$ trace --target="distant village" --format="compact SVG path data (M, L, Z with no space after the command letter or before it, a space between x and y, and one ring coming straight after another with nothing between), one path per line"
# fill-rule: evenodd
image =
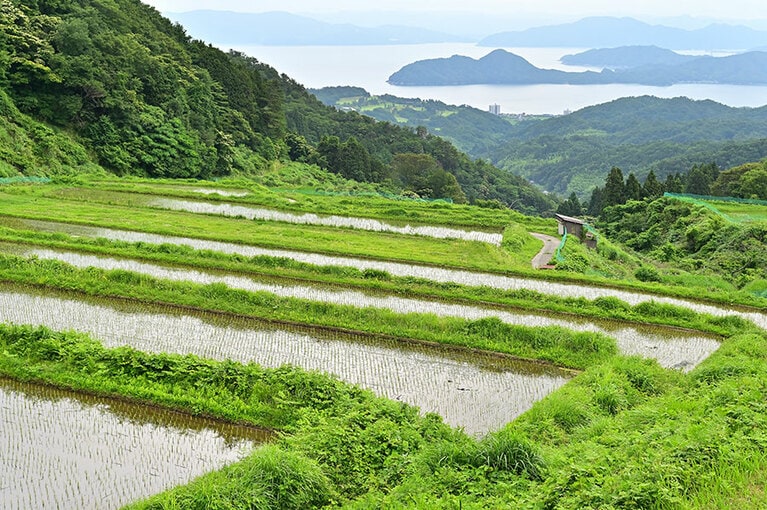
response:
M488 108L488 112L494 115L503 117L509 120L521 121L530 120L539 120L542 118L556 117L562 115L568 115L572 113L572 110L568 109L564 110L562 114L536 114L516 113L510 114L501 112L501 106L497 104L491 104Z

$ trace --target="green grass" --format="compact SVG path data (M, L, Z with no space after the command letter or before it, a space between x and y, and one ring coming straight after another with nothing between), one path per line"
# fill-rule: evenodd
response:
M219 200L243 205L247 204L289 211L371 218L386 220L418 222L433 225L456 226L501 230L511 222L523 223L531 228L556 228L554 220L528 217L507 209L488 209L466 205L451 204L441 201L428 202L403 198L396 200L371 193L337 193L321 194L314 190L310 193L300 189L282 190L269 189L246 180L230 179L214 183L208 182L182 183L175 181L160 181L112 179L94 179L81 183L98 189L200 199L201 195L192 191L197 188L249 190L249 195L244 197L218 197L214 195L205 195L206 200Z
M763 334L735 335L697 369L686 375L662 369L654 361L614 357L588 369L507 427L478 441L443 425L435 416L420 417L412 407L382 399L329 377L292 368L263 369L254 365L203 360L192 356L141 353L129 348L106 349L83 335L54 333L46 329L0 325L0 373L24 380L34 380L78 390L119 395L250 424L277 427L287 432L240 462L137 504L129 508L317 508L325 506L352 508L563 508L658 508L662 509L757 508L765 501L763 475L767 469L767 385L767 337Z
M167 235L184 236L281 249L288 249L329 254L406 261L427 264L497 271L520 264L517 259L498 247L483 243L450 239L442 239L329 227L300 225L214 216L120 205L94 204L76 201L64 201L32 194L17 195L0 192L0 214L11 216L138 231Z
M767 204L751 203L745 200L741 202L736 199L728 200L717 200L713 197L701 197L693 195L672 195L672 198L682 201L702 205L711 211L721 216L728 221L738 223L751 223L767 221Z
M270 282L322 284L328 286L350 288L391 295L449 302L474 304L482 307L493 305L510 309L563 314L589 318L677 327L721 335L726 335L749 328L743 321L692 314L681 308L655 303L645 303L633 306L607 299L590 300L546 295L529 289L505 291L488 287L473 287L414 278L392 276L384 272L337 266L316 266L283 258L260 256L250 258L207 251L198 251L184 246L121 242L98 239L76 238L63 234L39 233L0 227L0 241L32 246L71 250L78 252L135 259L169 266L234 272Z
M384 336L407 341L417 341L498 352L521 358L541 360L565 367L580 369L598 362L615 354L617 350L614 339L595 333L573 332L560 327L533 328L506 324L493 318L472 321L450 317L440 317L426 313L398 314L382 308L360 308L277 296L267 292L254 293L229 288L222 284L201 285L185 282L172 282L121 270L106 271L93 268L79 269L55 260L26 259L9 255L0 255L0 273L2 280L19 284L76 291L93 296L126 298L143 302L180 305L197 309L224 312L268 321L336 329L348 332Z
M622 262L617 265L602 257L608 270L584 270L592 261L569 267L570 271L533 271L529 262L542 245L537 240L527 239L514 252L520 230L529 230L530 226L511 224L501 248L486 243L372 232L341 228L297 225L275 222L259 221L139 207L146 198L120 194L118 201L129 205L108 205L112 192L43 186L6 188L14 193L0 192L0 215L140 231L165 235L182 236L247 244L269 248L284 249L423 264L586 284L629 289L702 301L760 307L767 306L767 299L747 291L739 291L733 288L691 287L688 280L674 286L674 278L664 282L640 282L633 276L622 276L630 272ZM71 200L63 200L47 196L53 192L67 194ZM81 201L101 196L105 204L92 204ZM616 250L619 261L631 257Z
M0 227L0 240L134 258L166 264L241 272L266 278L300 280L402 295L576 313L586 316L685 326L725 335L722 347L688 375L663 369L654 361L617 356L612 339L560 329L510 327L494 319L466 321L422 314L400 315L380 310L338 306L229 289L224 286L166 282L124 271L78 270L59 262L0 255L0 275L18 284L192 307L201 309L507 352L586 370L503 429L477 441L403 404L382 399L330 377L289 367L268 370L252 365L204 360L191 356L141 353L128 348L108 349L81 335L24 327L0 326L0 374L86 391L111 394L282 431L273 444L258 450L237 464L131 506L135 508L310 508L314 507L377 508L758 508L763 505L767 442L767 336L738 317L711 318L680 308L650 302L632 307L613 298L590 300L545 296L529 290L508 292L444 284L336 267L321 268L273 257L246 258L167 245L129 244L18 230ZM254 244L309 246L326 234L322 228L293 229L246 220L154 210L137 206L81 203L44 196L56 187L16 187L0 196L0 213L18 216ZM399 260L434 257L441 264L478 264L503 273L523 263L512 259L538 250L522 223L506 225L503 248L455 255L462 243L395 238L406 247ZM345 243L367 256L386 258L401 247L374 246L381 235L355 237L355 231L335 232L326 241L341 254L348 254ZM602 272L637 271L636 259L608 243L600 254L573 250ZM551 271L546 278L575 279L591 284L609 281L632 288L655 289L662 293L684 293L661 282L634 282ZM695 280L690 296L713 282ZM417 253L440 246L446 253ZM692 284L680 274L680 286Z

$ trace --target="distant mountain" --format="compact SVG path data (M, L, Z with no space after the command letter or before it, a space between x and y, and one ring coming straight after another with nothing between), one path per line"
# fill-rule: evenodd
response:
M400 86L432 86L490 84L519 85L538 84L569 84L584 85L617 83L665 86L680 83L767 84L767 52L751 52L718 58L706 56L695 57L676 64L651 64L625 69L612 70L606 69L599 73L587 71L579 73L539 69L521 57L503 50L496 50L478 60L463 56L455 56L445 59L430 59L408 64L390 76L388 83Z
M588 72L582 73L570 73L562 71L539 69L521 57L503 50L496 50L477 60L469 57L456 55L449 58L430 59L408 64L390 76L387 82L393 85L404 86L492 84L506 84L521 85L547 83L566 84L584 84L603 83L599 73Z
M650 65L614 72L614 76L619 83L634 83L663 86L678 83L703 83L749 85L760 85L767 84L767 52L748 52L725 57L719 57L703 56L691 59L676 65ZM610 72L605 70L603 74Z
M300 46L325 45L378 45L456 42L466 42L466 38L425 29L404 26L388 25L372 28L358 26L350 24L333 24L284 12L250 13L210 10L198 10L182 13L168 13L169 18L183 25L192 37L221 44Z
M520 31L503 32L489 36L479 42L479 46L496 47L561 47L596 48L641 45L656 45L667 48L685 50L741 50L763 46L767 41L767 32L755 30L747 27L721 24L713 24L701 29L687 30L659 25L651 25L631 18L591 17L572 23L538 27Z
M616 69L625 69L649 65L678 65L695 59L695 56L682 55L671 50L660 48L656 46L623 46L616 48L608 48L594 49L576 54L563 56L560 61L567 65Z

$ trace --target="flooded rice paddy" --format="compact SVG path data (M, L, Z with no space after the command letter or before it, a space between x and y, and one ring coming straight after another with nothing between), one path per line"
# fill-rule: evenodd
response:
M389 232L407 235L417 235L442 239L447 238L484 242L500 246L502 239L502 234L423 225L415 226L407 224L400 226L374 219L331 215L327 216L310 213L290 213L281 211L222 203L217 204L204 202L163 198L150 199L147 206L186 212L212 214L261 220L286 222L295 224L316 225L349 228L378 232Z
M470 286L483 286L504 290L528 289L562 297L580 297L592 300L601 297L615 297L632 305L652 301L684 307L699 313L706 313L716 316L737 315L753 322L763 329L767 329L767 314L728 308L720 305L707 304L676 298L617 289L555 282L494 274L384 261L326 255L285 250L264 249L259 247L173 236L169 236L33 220L18 220L28 228L52 232L58 232L87 237L98 237L129 242L163 243L184 245L201 250L209 250L251 257L261 255L286 258L319 266L343 266L354 267L361 270L370 269L385 271L393 276L416 277L446 283L453 283Z
M379 395L418 406L424 412L438 413L452 426L461 426L470 434L479 435L499 428L528 409L536 402L563 385L572 376L567 372L541 364L515 361L493 356L417 345L405 346L394 341L375 341L366 336L316 332L308 329L276 327L254 321L219 315L181 313L171 307L159 307L52 293L36 294L32 291L10 287L0 287L0 322L46 326L55 330L75 330L87 333L110 347L126 345L148 352L189 353L208 358L253 362L269 368L290 364L306 369L335 374L343 380L372 390Z
M0 436L0 507L6 510L53 509L113 509L163 491L240 459L266 438L264 433L248 428L226 425L165 410L160 410L116 400L92 397L52 388L0 379L0 421L3 430Z
M665 328L620 325L606 321L594 322L574 317L513 311L407 298L316 286L279 284L254 280L250 278L228 274L174 268L126 259L89 255L68 251L25 248L18 245L18 251L26 256L63 261L80 268L93 267L110 270L119 269L176 281L188 281L201 284L222 283L230 287L255 292L267 292L283 297L297 298L349 306L385 308L401 314L414 313L428 313L440 316L457 317L469 320L495 317L508 324L539 327L550 326L559 326L578 331L598 332L614 337L621 353L657 359L662 366L689 371L706 358L720 346L716 339L699 334L686 333Z

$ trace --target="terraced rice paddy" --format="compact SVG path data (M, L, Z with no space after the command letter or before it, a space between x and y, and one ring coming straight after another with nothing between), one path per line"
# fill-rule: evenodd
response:
M767 329L767 314L702 303L676 298L647 294L619 289L553 282L541 280L420 265L347 257L341 257L285 250L275 250L243 245L190 238L149 234L140 232L109 229L33 220L18 220L32 229L50 232L59 232L86 237L157 244L172 244L188 246L200 250L210 250L230 254L238 254L249 257L262 255L285 258L320 266L347 266L363 270L370 269L384 271L394 276L416 277L440 282L471 286L484 286L503 290L530 289L541 293L567 297L594 299L602 297L615 297L632 305L652 301L684 307L699 313L705 313L717 316L738 315L753 322L763 329Z
M459 239L489 243L500 247L502 239L502 234L489 232L467 231L453 228L429 226L414 226L407 224L400 226L374 219L339 216L322 216L311 213L298 214L260 208L256 208L222 203L216 204L204 202L163 198L157 198L149 201L147 205L159 208L197 213L212 214L269 221L278 221L297 224L326 226L357 229L378 232L389 232L407 235L417 235L445 239Z
M2 427L0 438L0 506L5 510L51 509L113 509L189 481L193 478L238 460L267 438L263 432L110 399L90 397L52 388L0 379L0 420Z
M359 322L369 332L351 333L313 326L311 317L294 319L305 324L279 325L267 318L276 308L258 309L264 320L119 299L93 298L77 293L0 285L0 322L46 326L51 329L84 331L108 347L130 346L144 352L192 354L205 358L256 363L265 367L293 366L331 374L383 396L441 415L446 422L478 437L498 430L576 376L574 372L541 363L516 360L502 355L384 338L378 324ZM0 455L11 460L13 468L0 473L0 508L113 508L172 487L241 457L257 440L187 422L147 421L148 409L122 410L120 403L84 402L67 395L38 395L35 389L0 386L0 408L6 423L0 443ZM0 251L9 250L22 256L60 260L81 268L119 269L177 282L226 285L231 288L313 302L345 307L343 311L366 308L387 309L399 314L424 314L473 320L495 317L508 324L536 327L558 326L570 330L602 333L615 338L621 353L657 359L662 366L688 372L720 346L716 339L697 333L550 313L516 312L508 307L461 304L345 289L332 285L284 283L289 279L275 275L259 278L224 271L183 269L127 259L20 245L2 245ZM369 237L353 251L347 251L349 230L324 229L340 240L331 250L336 253L355 253L359 258L332 256L189 238L21 219L0 220L12 227L129 242L181 245L228 254L280 257L318 266L343 266L472 287L484 286L504 290L527 289L563 297L615 297L633 305L652 300L719 316L737 314L767 328L767 315L641 293L407 263L418 258L418 251L425 243L440 244L430 239L411 239L415 247L404 256L392 251L370 251L381 235L356 234ZM274 230L271 246L284 246L285 232L300 236L308 228L264 223L278 222L479 241L500 246L501 234L437 227L415 227L359 218L292 213L221 203L172 199L111 191L97 199L109 204L112 196L124 209L137 206L200 213L196 216L144 209L151 224L161 216L195 218L194 228L173 226L157 231L208 233L205 229L215 222L215 231L228 236L230 223L254 229L248 242L259 243L264 230ZM187 186L186 192L241 197L247 193ZM109 226L115 223L97 219L102 210L89 205L87 218L70 217L74 220ZM45 194L45 202L63 210L73 205L79 190L59 196L69 201L61 205ZM295 309L317 311L316 324L333 324L317 304ZM489 245L451 242L472 249L500 252ZM455 258L434 260L465 267L462 250ZM51 275L58 264L39 264L41 274ZM382 257L400 257L400 262L361 258L375 253ZM260 222L235 221L203 214L250 218ZM167 250L180 266L184 264L181 251ZM224 259L211 257L188 263L213 264ZM221 263L241 269L244 263L227 260ZM424 317L414 317L413 337ZM129 228L145 229L143 220L130 224ZM313 250L315 241L293 245ZM406 244L411 238L384 235ZM336 282L358 285L352 277ZM367 315L388 321L386 313ZM341 273L330 271L317 280ZM25 242L39 242L27 235ZM431 318L425 324L439 324Z
M495 317L509 324L541 327L548 326L559 326L578 331L600 332L615 338L622 353L657 359L662 366L689 371L719 347L718 340L697 334L685 333L657 327L628 327L606 322L597 323L574 317L558 318L552 315L525 313L432 301L421 300L304 285L284 285L257 281L250 278L225 274L173 268L132 260L86 255L69 251L25 248L19 245L15 251L26 256L63 261L80 268L93 267L110 270L119 269L176 281L190 281L201 284L222 283L230 287L255 292L268 292L283 297L290 297L350 306L385 308L398 313L428 313L440 316L449 316L472 320Z
M41 296L22 289L5 288L0 294L0 322L41 325L57 330L75 330L88 333L110 347L128 345L143 351L191 354L214 359L257 363L268 368L287 364L335 374L344 380L370 389L380 395L419 406L423 412L437 412L451 425L464 427L469 434L481 434L498 428L526 410L535 402L563 385L572 376L568 372L536 363L521 362L473 353L462 353L424 346L403 346L393 341L374 341L362 335L322 334L309 330L278 328L250 320L244 321L212 314L193 314L169 308L115 302L107 299L87 300L81 296L53 295L49 292Z

